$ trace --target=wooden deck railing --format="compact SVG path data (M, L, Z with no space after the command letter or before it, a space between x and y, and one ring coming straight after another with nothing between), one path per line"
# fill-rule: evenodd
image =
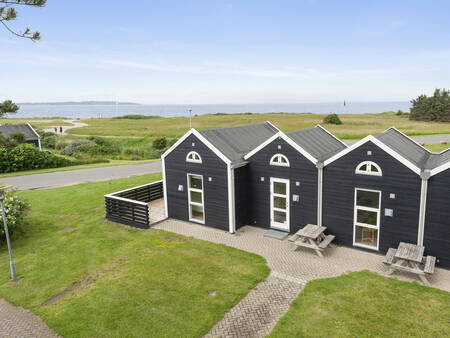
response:
M106 218L112 221L140 228L149 228L149 210L148 203L160 198L164 197L162 181L152 182L152 183L136 187L105 195Z

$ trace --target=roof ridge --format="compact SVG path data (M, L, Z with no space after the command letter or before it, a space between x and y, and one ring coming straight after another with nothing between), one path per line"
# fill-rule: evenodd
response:
M403 136L405 138L418 146L422 149L424 150L430 154L434 153L432 152L423 146L412 138L407 135L398 129L394 126L392 126L390 127L381 133L382 134L388 131L388 130L392 130Z
M198 130L199 132L208 131L220 130L229 129L240 128L252 126L257 126L262 125L267 126L266 122L262 123L252 124L245 125L231 126L225 127L221 127L208 129L204 129ZM279 130L277 127L276 130Z

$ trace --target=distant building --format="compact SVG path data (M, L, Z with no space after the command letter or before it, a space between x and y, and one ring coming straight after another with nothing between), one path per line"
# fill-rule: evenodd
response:
M41 150L40 136L32 127L29 123L23 124L10 124L0 125L0 133L4 136L2 137L8 138L12 135L17 133L21 133L25 135L26 143L35 145L37 147Z

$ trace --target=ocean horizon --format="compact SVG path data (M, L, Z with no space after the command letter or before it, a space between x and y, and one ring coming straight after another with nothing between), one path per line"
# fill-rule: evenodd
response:
M25 118L54 117L79 118L83 119L88 118L104 118L120 116L129 114L152 115L166 117L188 116L187 108L191 108L193 115L215 114L220 113L226 114L247 113L299 113L326 114L331 112L341 114L357 114L380 113L387 111L409 111L412 103L405 101L396 101L394 102L346 102L344 107L343 102L319 103L280 103L244 104L169 104L165 105L147 104L62 104L21 104L18 112L14 114L8 114L8 117Z

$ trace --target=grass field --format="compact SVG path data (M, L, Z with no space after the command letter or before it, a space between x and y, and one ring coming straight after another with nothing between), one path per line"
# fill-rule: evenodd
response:
M270 337L447 337L450 330L450 293L414 283L403 282L390 278L386 278L367 271L362 271L334 278L317 280L310 282L291 305L290 309L277 324Z
M54 126L73 126L73 124L65 121L61 119L57 119L51 118L52 119L42 118L31 118L27 119L9 118L0 118L0 124L12 124L29 123L39 128L46 128Z
M10 284L8 254L5 246L0 247L0 298L29 309L38 315L59 334L66 337L146 337L150 336L181 337L199 337L207 333L212 326L253 287L267 276L268 269L262 257L228 247L156 230L143 231L104 221L104 194L161 179L159 174L52 189L29 191L20 193L31 204L24 233L13 240L13 252L20 281Z
M19 176L48 173L74 170L85 169L97 168L123 165L138 164L154 162L156 160L140 160L136 161L126 160L109 160L109 163L102 163L88 164L72 166L56 168L41 169L35 170L24 171L9 173L0 174L0 178Z
M405 117L400 117L390 113L368 114L360 115L352 114L340 115L343 125L325 125L328 129L342 139L357 139L372 134L380 133L393 125L409 135L450 134L450 123L440 123L411 121ZM155 118L147 120L117 119L110 118L102 119L93 119L81 120L89 126L68 130L71 134L103 136L107 135L124 136L157 136L180 137L189 129L189 119L184 117L175 117L173 118ZM273 114L256 114L248 115L244 114L226 115L205 115L193 117L193 127L199 129L217 128L231 126L244 125L269 121L273 123L283 131L290 131L309 128L321 123L325 115L315 114L301 114L275 113Z
M424 146L431 151L437 153L441 152L449 148L450 148L450 144L429 144Z

